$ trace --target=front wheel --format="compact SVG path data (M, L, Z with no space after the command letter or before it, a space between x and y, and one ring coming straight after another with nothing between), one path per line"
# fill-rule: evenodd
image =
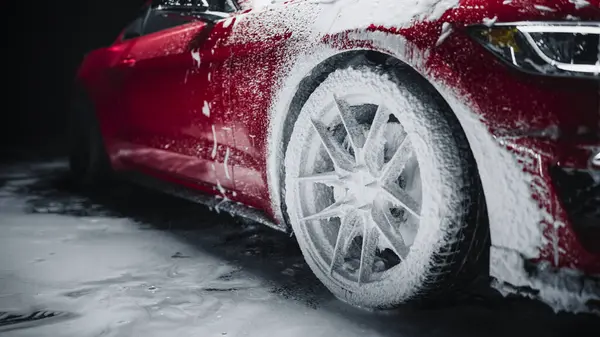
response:
M385 69L365 64L335 71L320 84L304 104L292 131L285 158L285 200L288 216L306 260L319 279L340 299L356 306L372 308L391 308L403 303L439 298L457 283L473 277L473 269L466 266L476 262L484 249L488 233L482 210L484 206L477 169L466 139L457 120L443 100L412 69Z

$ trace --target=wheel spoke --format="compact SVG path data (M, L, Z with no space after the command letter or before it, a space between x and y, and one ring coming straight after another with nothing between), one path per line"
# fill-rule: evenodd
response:
M377 109L363 148L366 153L373 153L377 151L376 146L381 143L381 139L383 136L384 127L388 121L389 115L385 110L385 109L380 106Z
M419 203L412 198L405 190L401 189L398 185L394 184L390 184L383 187L383 191L386 192L387 198L390 201L395 205L400 206L406 210L418 219L420 219L420 207Z
M389 218L391 214L385 210L380 207L376 207L373 212L373 218L377 229L384 239L389 245L393 252L402 260L404 260L408 254L409 248L406 244L402 236L395 227L393 223L392 219Z
M367 223L369 220L367 215L363 215L363 237L361 251L361 257L360 261L359 270L358 281L359 285L363 283L368 282L372 273L376 250L379 233Z
M363 148L364 158L366 164L372 174L377 175L380 169L379 162L380 156L383 150L384 140L384 134L385 126L389 117L389 113L386 113L385 109L380 106L377 109Z
M364 147L365 138L361 127L357 121L348 103L340 99L334 95L334 99L337 105L338 110L345 129L346 129L350 143L350 144L356 154L358 149Z
M353 159L349 152L346 151L332 136L325 125L318 121L311 119L312 124L318 135L322 143L330 157L336 167L346 170L350 170L352 168L354 160Z
M411 156L412 148L408 139L405 132L405 136L401 143L388 163L386 163L382 170L381 177L382 181L387 182L392 181L397 179L403 171L407 163Z
M334 172L325 172L323 173L317 173L296 178L298 181L302 182L321 183L330 186L337 186L342 185L339 176Z
M339 217L344 214L344 210L348 202L348 201L344 199L336 202L327 207L320 211L312 215L307 216L299 220L303 221L318 220L327 219L333 217Z
M356 216L354 212L348 213L340 219L340 225L337 236L336 241L334 248L330 266L330 274L332 274L334 269L339 266L343 264L344 258L348 243L350 239L353 232L354 224L356 220Z

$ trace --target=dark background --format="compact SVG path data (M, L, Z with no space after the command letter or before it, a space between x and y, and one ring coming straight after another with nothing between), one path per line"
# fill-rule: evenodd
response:
M0 152L43 151L61 152L64 148L64 134L66 130L66 118L70 92L77 68L87 51L111 44L128 21L132 19L138 9L146 0L74 0L54 1L40 0L28 1L15 0L4 2L1 28L3 41L2 46L3 87L2 120L0 124Z

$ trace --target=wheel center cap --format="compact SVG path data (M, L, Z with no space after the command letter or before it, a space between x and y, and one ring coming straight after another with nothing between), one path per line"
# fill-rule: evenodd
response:
M369 209L380 192L380 187L378 181L369 171L366 167L358 167L357 169L344 178L346 187L349 193L356 201L356 205L358 208Z

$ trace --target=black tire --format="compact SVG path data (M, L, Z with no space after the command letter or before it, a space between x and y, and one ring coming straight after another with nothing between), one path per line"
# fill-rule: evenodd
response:
M328 90L327 79L332 76L351 86L352 77L343 78L343 74L354 71L360 74L369 74L370 78L380 79L389 86L391 82L401 91L416 101L420 106L414 114L423 124L418 131L424 133L433 151L439 155L438 163L447 164L451 173L445 174L447 186L442 191L448 198L441 209L453 209L442 218L440 239L427 259L422 260L425 267L421 275L414 277L420 279L405 287L398 284L408 280L398 279L396 284L389 284L386 289L368 289L357 287L353 288L335 280L318 262L319 258L311 250L310 235L302 225L292 203L297 197L290 195L297 172L289 173L290 167L301 165L288 157L291 152L301 153L301 149L290 147L292 143L300 144L298 139L306 129L295 130L306 110L318 109L319 104L309 104L312 93L302 102L302 109L294 125L291 141L286 145L284 201L287 214L307 262L318 278L340 299L353 305L381 309L394 308L401 304L431 304L454 296L457 290L472 286L474 281L487 280L489 271L489 227L486 206L476 163L465 135L458 120L448 105L434 88L422 77L409 67L395 60L374 63L363 56L358 56L338 68L317 85L314 92Z
M103 140L93 104L86 94L81 88L77 88L72 99L69 116L68 140L69 150L69 164L72 177L75 183L83 187L96 187L110 178L112 172L110 162L105 149Z

